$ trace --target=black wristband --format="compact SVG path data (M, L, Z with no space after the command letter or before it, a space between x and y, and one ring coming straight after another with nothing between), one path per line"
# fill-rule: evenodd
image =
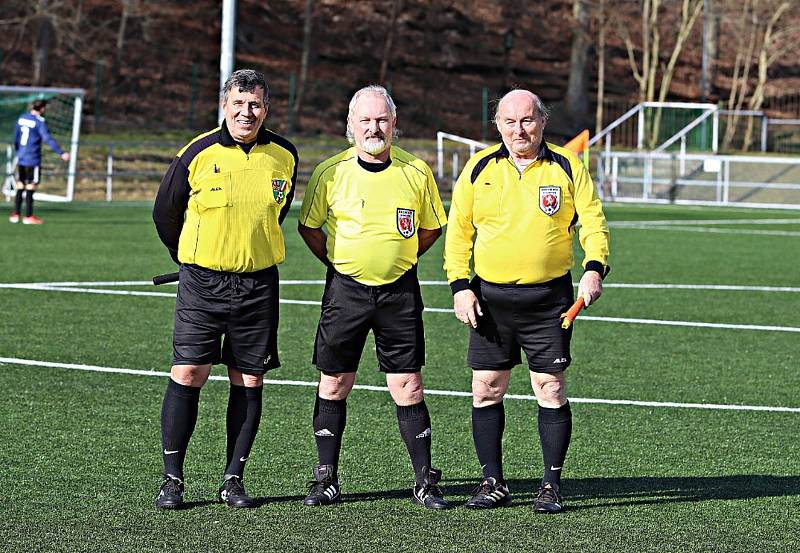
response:
M601 278L605 278L608 273L610 269L608 266L604 266L601 262L594 260L589 260L585 266L584 273L590 271L594 271L600 274Z
M458 279L450 283L451 291L453 295L461 291L469 289L469 279Z

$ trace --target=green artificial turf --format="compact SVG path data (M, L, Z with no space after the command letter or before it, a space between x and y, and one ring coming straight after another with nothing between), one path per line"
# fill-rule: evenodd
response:
M319 306L282 303L279 343L282 367L267 376L280 382L266 385L262 422L246 473L247 490L260 501L257 510L236 511L214 502L224 463L227 383L212 379L202 391L199 418L186 461L188 510L160 512L153 508L161 473L159 415L170 359L174 285L91 285L86 282L139 282L176 269L156 237L147 203L38 204L42 227L2 224L0 283L76 282L75 289L159 292L155 297L1 287L0 360L0 470L5 497L0 508L1 551L552 551L717 552L800 551L800 413L665 406L663 402L799 408L800 324L797 261L800 257L800 213L787 211L608 205L605 210L612 225L612 270L602 299L576 320L568 379L575 429L564 473L565 512L555 516L536 516L530 508L541 471L534 400L506 399L505 470L515 503L510 508L477 513L462 507L481 474L471 441L469 397L428 394L433 425L434 464L443 470L446 494L458 506L445 512L428 512L409 502L413 477L388 392L357 389L351 394L341 464L343 503L327 508L308 508L301 504L316 457L311 421L317 373L310 360ZM467 332L450 313L426 311L427 361L423 375L429 391L469 392L470 372L465 363ZM319 280L325 272L296 235L296 210L286 220L287 261L281 268L282 280ZM616 222L732 219L733 223L694 225L705 231L614 226ZM790 290L725 290L615 287L611 284L783 286ZM283 299L318 302L322 292L320 283L282 284ZM357 384L384 385L369 339L359 372ZM441 239L420 262L420 278L442 282ZM426 307L450 309L453 301L446 285L422 285ZM514 370L509 393L530 397L527 369ZM151 376L58 367L48 363L151 371ZM742 224L739 219L797 219L780 225ZM591 399L655 402L635 405L584 402ZM686 326L691 322L738 326L726 327ZM673 321L677 324L645 324L629 320ZM786 234L753 233L770 229Z

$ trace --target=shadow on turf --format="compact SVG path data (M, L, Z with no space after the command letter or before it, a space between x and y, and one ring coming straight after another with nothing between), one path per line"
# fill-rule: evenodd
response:
M565 479L562 487L567 510L574 511L588 509L716 500L741 500L770 497L800 496L800 476L738 475L715 477L653 477ZM345 487L341 500L343 504L370 501L401 500L411 499L411 487L407 488L349 493ZM532 506L539 481L530 479L508 479L508 484L514 500L512 506L521 507ZM459 506L470 497L479 480L466 482L462 479L449 479L442 482L446 496L454 505ZM258 507L271 504L303 502L304 494L289 496L265 497L254 498ZM213 505L219 502L199 500L185 503L183 509L189 509Z
M562 486L565 503L570 511L587 509L704 501L709 500L743 500L770 497L800 496L800 476L746 475L690 477L663 477L593 478L565 479ZM539 480L516 479L507 481L516 506L532 505ZM448 494L468 494L472 487L455 485L447 488Z
M568 510L573 511L587 509L715 500L742 500L769 497L800 496L800 476L737 475L714 477L653 477L565 479L563 485L564 499ZM411 488L349 493L345 487L342 491L342 503L411 499ZM508 479L508 483L513 499L513 506L524 507L533 504L540 481L531 479ZM444 479L442 485L446 496L454 505L460 505L471 496L478 482L478 478L467 482L463 479ZM259 505L278 502L302 501L302 496L259 498Z

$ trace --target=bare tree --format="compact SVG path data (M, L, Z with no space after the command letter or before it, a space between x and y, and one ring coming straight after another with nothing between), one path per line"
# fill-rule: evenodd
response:
M722 147L726 149L731 147L735 137L740 136L741 110L745 109L757 111L763 107L768 83L769 68L779 59L795 48L800 34L800 25L797 21L798 6L787 0L746 0L739 11L735 11L731 19L734 33L739 37L726 106L732 112L727 115ZM746 120L742 144L743 151L749 149L753 139L754 118L750 115Z
M745 0L742 6L741 16L734 20L740 22L735 34L739 39L731 79L730 92L727 101L727 109L731 111L726 120L725 132L722 145L723 149L729 148L739 124L739 116L738 111L742 109L743 104L748 92L749 73L756 40L756 28L758 19L753 4L759 0Z
M642 60L641 71L636 58L634 41L621 21L617 21L618 32L623 39L628 55L628 60L634 78L639 85L639 97L641 102L656 100L656 79L660 69L660 83L658 87L658 101L664 101L668 94L676 65L685 44L703 8L703 0L681 0L681 13L671 53L666 64L661 64L661 26L659 22L660 0L643 0L642 19ZM648 141L652 147L657 140L660 126L661 111L659 107L647 123L650 129Z
M782 1L772 13L765 25L758 54L757 69L757 79L755 88L748 103L749 110L760 110L763 105L769 67L791 49L796 48L797 42L793 40L785 40L781 45L781 41L794 29L785 27L779 31L775 26L781 21L782 15L790 9L791 5L789 1ZM744 138L743 150L748 150L752 141L754 119L751 116L748 120Z

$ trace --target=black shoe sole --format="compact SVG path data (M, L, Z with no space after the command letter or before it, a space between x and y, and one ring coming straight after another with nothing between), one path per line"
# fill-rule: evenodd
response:
M537 507L535 505L533 511L539 514L555 514L559 513L563 511L563 506L559 506L559 507L555 509L551 508Z
M159 510L178 510L184 507L184 503L182 501L181 503L171 504L161 504L163 505L156 504L156 508Z
M489 505L482 505L465 503L465 507L469 509L479 510L484 509L492 509L506 507L511 505L511 500L508 501L496 503Z
M217 501L231 508L253 508L257 506L255 501L250 498L249 503L238 503L230 502L225 500L218 496Z
M453 506L449 503L443 504L436 504L428 506L421 502L415 498L412 498L412 503L423 507L429 510L443 510L449 509Z
M311 507L318 507L327 506L340 502L339 495L332 500L328 501L324 501L310 500L307 499L303 501L303 505Z

